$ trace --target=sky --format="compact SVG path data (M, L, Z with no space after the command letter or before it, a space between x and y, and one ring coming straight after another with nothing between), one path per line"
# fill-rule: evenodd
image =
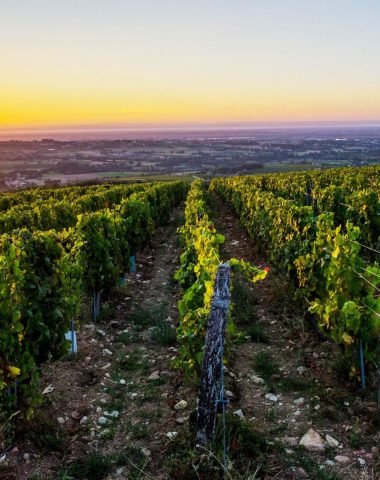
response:
M374 0L42 0L0 0L0 129L97 124L161 125L168 124L298 121L380 121L380 0Z

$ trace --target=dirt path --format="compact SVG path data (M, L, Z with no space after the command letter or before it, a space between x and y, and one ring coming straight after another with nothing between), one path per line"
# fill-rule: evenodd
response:
M128 276L126 286L118 288L103 309L103 320L95 324L88 321L82 325L78 337L79 353L64 360L44 366L43 383L51 392L44 395L45 404L37 409L35 419L18 432L18 443L9 456L16 475L8 478L27 479L64 479L74 472L77 478L97 479L170 478L165 472L165 452L171 442L167 432L180 432L188 422L191 402L180 409L173 408L181 400L194 398L194 393L185 388L181 378L171 364L176 352L174 327L177 321L177 304L179 292L172 280L174 272L178 265L180 252L176 230L181 209L177 209L169 226L157 230L152 246L137 257L137 274ZM115 472L114 476L100 475L111 471Z
M380 479L380 465L377 448L380 443L379 416L374 402L367 398L361 398L360 393L342 382L338 352L335 346L328 342L321 342L315 333L305 327L302 308L293 301L293 295L285 280L277 274L263 254L259 253L254 243L249 239L232 212L219 198L213 197L214 220L218 231L225 235L225 243L221 251L224 260L234 257L245 260L257 265L269 266L270 272L266 280L252 287L245 285L249 295L242 297L243 301L254 298L254 309L251 320L260 341L244 343L234 346L233 359L230 369L236 380L230 409L239 410L258 432L282 447L269 457L265 478L288 479L299 478L322 479ZM298 445L301 437L311 428L318 432L324 441L327 435L333 438L318 455L301 449Z

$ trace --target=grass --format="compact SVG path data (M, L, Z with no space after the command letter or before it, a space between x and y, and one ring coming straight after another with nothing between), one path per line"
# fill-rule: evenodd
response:
M208 448L195 447L193 432L184 430L180 432L175 442L170 443L166 452L165 461L165 468L168 473L168 478L175 480L196 480L208 478L215 480L229 479L240 480L253 480L257 478L262 478L262 474L265 469L265 458L271 447L262 434L252 429L251 425L232 414L226 414L226 436L228 444L229 458L229 464L228 475L225 475L223 468L223 431L221 419L218 419L215 443ZM260 476L256 477L259 470Z
M125 331L118 337L117 341L120 343L127 344L140 342L141 341L141 337L139 335L132 333L128 332L130 331Z
M278 419L278 414L274 408L270 408L265 411L265 416L268 420L272 420L273 421Z
M149 326L158 324L162 322L166 319L167 315L167 307L165 304L161 304L151 309L137 309L127 317L128 321L134 324L135 327L141 329L145 328Z
M111 302L103 302L101 306L98 318L97 319L97 323L103 323L101 322L107 323L112 320L115 316L116 312L116 305L118 304Z
M233 316L234 321L238 327L242 328L245 337L248 337L252 341L258 343L267 343L267 340L263 326L257 323L256 300L245 279L240 275L238 274L235 276L232 290Z
M280 372L279 367L274 361L273 357L270 353L265 351L260 351L256 356L254 360L254 368L256 373L257 373L267 382L271 380L272 376Z
M165 379L161 379L153 380L149 381L146 385L143 392L142 396L137 397L135 400L138 405L142 405L142 404L151 402L155 402L157 398L157 388L165 383Z
M314 392L317 388L313 382L310 382L293 377L289 376L289 377L279 379L276 383L276 389L282 392L306 392L310 393Z
M323 468L310 457L303 456L299 456L298 459L300 465L312 479L317 480L344 480L338 474L332 471L326 470L328 469Z
M31 442L39 451L43 452L60 451L58 452L64 451L67 439L66 434L63 428L46 415L40 411L37 411L34 419L26 425L26 430L20 436Z
M231 298L233 305L233 317L237 325L245 327L250 326L257 320L257 315L255 305L255 301L252 294L246 283L238 274L234 279Z
M114 438L117 432L116 428L113 426L110 427L102 431L101 434L100 433L102 439L110 440Z
M57 474L51 477L43 476L44 480L102 480L109 476L115 468L122 466L128 466L128 480L135 480L140 479L145 465L145 457L137 448L131 447L127 447L118 453L105 455L97 453L89 453L86 457L75 460L70 464L61 469ZM34 480L40 479L37 476Z
M348 440L350 447L357 449L363 445L363 439L361 434L360 425L358 419L357 419L351 432L350 433Z
M119 354L113 367L113 373L119 374L126 371L133 371L140 370L142 367L141 353L137 350L134 350L127 355L123 353Z
M289 473L292 472L291 478L305 478L300 476L295 476L294 468L300 467L307 473L307 478L315 480L343 480L343 478L337 474L334 470L324 465L320 465L313 457L308 455L303 448L297 447L291 454L285 453L285 450L279 450L278 455L278 459L282 466L283 471L287 470Z
M267 343L267 339L262 325L255 323L252 324L245 329L245 334L249 337L251 341L258 343Z
M66 474L77 479L84 479L101 480L103 479L112 472L114 465L113 460L111 456L94 453L89 455L83 459L75 460L67 469Z
M151 339L157 343L164 346L172 346L176 344L177 340L176 329L168 323L163 321L157 324L153 329L151 335Z
M162 410L158 409L155 409L151 411L143 410L141 410L137 412L140 418L144 419L148 419L152 420L161 418L163 414Z
M131 439L137 440L147 438L150 436L150 431L147 425L143 424L137 424L127 423L125 427L125 433L131 437Z

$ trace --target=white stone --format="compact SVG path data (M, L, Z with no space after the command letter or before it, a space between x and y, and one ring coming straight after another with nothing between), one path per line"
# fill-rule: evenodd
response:
M326 464L324 465L331 466L335 466L335 462L331 460L328 460L324 462Z
M53 392L54 390L54 388L51 384L49 385L43 390L42 394L45 395Z
M59 424L63 424L65 423L65 419L62 417L58 417L57 420Z
M296 446L298 444L298 440L297 437L289 437L287 436L283 438L283 442L288 445L291 446Z
M337 448L339 446L339 442L336 439L329 435L326 435L326 441L330 447L335 448Z
M80 420L80 424L83 424L87 422L88 421L88 417L87 416L83 416Z
M363 458L359 457L358 456L357 461L361 467L365 466L366 465L366 461Z
M113 354L113 352L108 349L104 348L102 351L102 354L105 356L112 356Z
M108 423L108 421L106 417L102 416L98 419L98 423L101 425L104 425Z
M180 400L174 407L175 410L183 410L187 408L188 404L185 400Z
M160 379L160 371L158 370L153 371L150 375L149 374L148 380L156 380Z
M255 375L251 375L250 377L253 382L254 383L258 385L262 385L266 383L265 382L262 378Z
M184 416L186 417L179 417L176 419L176 423L181 425L188 421L189 420L189 416Z
M242 410L240 409L235 411L234 410L233 414L239 417L244 419L245 418Z
M275 395L271 393L269 393L265 395L265 398L270 401L275 402L279 401L278 400L278 396Z
M304 448L310 451L318 453L319 452L323 452L325 448L325 446L322 438L319 433L312 429L309 429L307 433L304 434L299 443L299 445L304 446Z
M296 369L299 374L302 374L307 370L306 367L302 366L298 366L300 367L296 367L298 368Z
M344 455L339 455L335 456L335 461L339 463L346 463L350 462L350 458Z
M178 432L173 431L175 432L170 432L166 433L166 436L171 440L173 440L178 434Z
M127 382L123 379L120 379L119 382L121 385L125 385L126 383Z
M118 418L119 414L120 413L116 410L109 412L108 411L104 411L104 416L114 418Z
M303 397L298 397L300 398L295 399L293 403L297 405L299 405L303 403L305 402L303 401L305 401Z

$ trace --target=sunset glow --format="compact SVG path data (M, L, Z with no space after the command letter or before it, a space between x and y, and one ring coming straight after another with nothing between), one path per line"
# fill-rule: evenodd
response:
M253 0L188 2L143 0L136 2L112 0L50 2L46 0L2 2L0 21L0 128L86 124L188 122L212 122L353 120L357 121L380 120L380 64L378 60L380 5L378 1L366 0L360 2L339 0L314 2L270 0L263 2Z

